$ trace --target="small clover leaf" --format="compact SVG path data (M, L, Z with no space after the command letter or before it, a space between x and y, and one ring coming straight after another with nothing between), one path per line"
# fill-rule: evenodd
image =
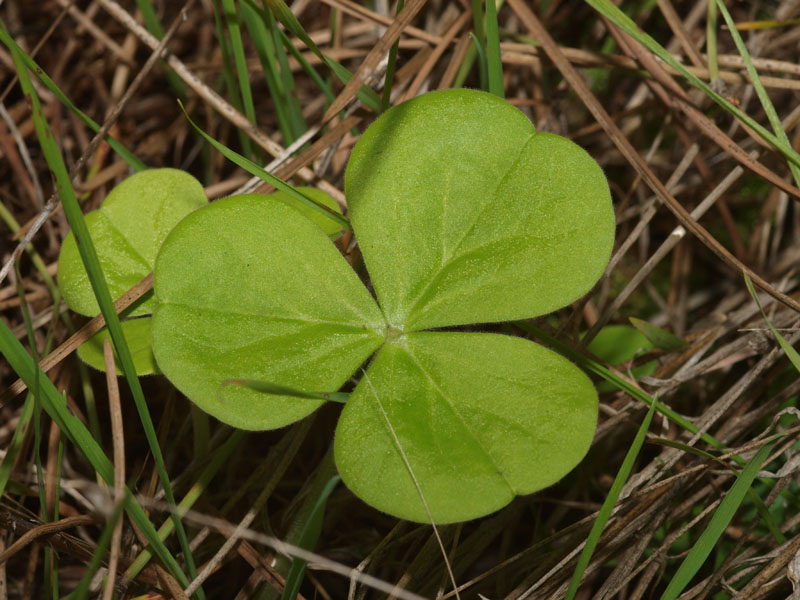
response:
M201 184L191 175L177 169L153 169L136 173L114 188L103 202L101 208L86 215L85 219L97 251L104 274L112 297L117 298L151 272L161 243L173 227L188 213L206 204L207 199ZM58 263L58 278L60 290L71 309L87 316L99 314L99 308L82 261L72 231L63 241ZM132 316L152 313L153 299L147 299L130 312Z
M188 215L167 237L156 260L154 286L157 305L153 318L153 349L160 369L194 402L224 422L247 429L277 428L305 416L322 403L315 399L260 394L250 386L223 386L229 380L259 380L285 388L334 393L378 350L342 412L335 439L335 460L345 483L368 503L399 517L420 521L451 522L478 517L500 508L518 494L530 493L557 481L577 464L589 447L596 424L597 394L587 377L569 361L528 340L495 334L424 331L433 328L534 317L565 306L588 291L605 269L613 245L614 219L609 190L601 169L582 149L564 138L534 131L524 114L494 96L468 89L428 93L385 112L364 134L353 151L346 173L346 190L352 221L377 298L377 304L322 229L285 204L265 196L247 195L224 199Z
M118 297L152 271L158 249L170 230L188 213L208 203L202 185L191 175L177 169L154 169L140 172L130 177L113 189L104 201L101 208L86 215L86 223L96 248L111 295ZM72 232L63 241L58 263L58 281L65 300L73 311L92 317L100 311ZM150 345L150 318L122 322L122 328L132 353L137 373L143 375L158 373ZM103 355L103 339L109 336L105 328L79 347L78 356L95 369L106 370ZM146 315L152 312L154 304L152 298L146 297L127 312L131 315Z
M654 345L647 337L634 327L626 325L607 325L601 329L593 340L588 344L587 349L592 354L611 365L623 365L626 371L629 366L625 364L642 354L653 349ZM651 375L656 369L658 365L657 361L653 360L630 369L630 375L636 380L643 376ZM619 389L609 381L600 381L597 385L597 391L602 392L613 391Z
M121 322L121 327L129 348L137 374L141 376L146 375L159 374L160 372L154 358L151 343L151 317L143 317ZM80 345L77 351L79 358L85 363L98 370L105 371L104 344L104 339L110 339L107 328L103 328L102 330ZM122 376L122 370L117 366L117 374Z

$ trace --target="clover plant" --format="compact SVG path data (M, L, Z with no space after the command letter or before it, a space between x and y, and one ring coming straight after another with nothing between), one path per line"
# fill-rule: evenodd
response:
M232 380L257 380L276 387L332 394L356 375L357 382L339 418L334 441L335 462L346 485L366 502L397 517L423 522L447 523L479 517L501 508L519 494L527 494L556 482L574 467L588 450L596 426L597 394L590 380L567 359L531 341L507 335L475 332L476 324L531 318L563 307L588 292L603 272L613 245L614 219L608 186L599 165L575 143L553 134L537 132L524 114L495 96L473 90L448 90L429 93L388 110L367 129L353 150L345 175L345 190L354 233L361 249L374 297L318 224L287 202L259 195L234 195L188 213L166 237L155 260L152 347L159 369L196 405L226 423L249 430L275 429L307 416L324 401L296 395L261 394L252 386L224 385ZM471 324L469 332L453 328Z

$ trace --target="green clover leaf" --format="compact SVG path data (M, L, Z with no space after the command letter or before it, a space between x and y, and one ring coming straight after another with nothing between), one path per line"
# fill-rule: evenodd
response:
M121 327L129 348L137 374L141 376L146 375L159 374L160 372L153 355L151 343L151 317L143 317L121 322ZM100 371L105 371L104 340L110 338L107 327L103 329L78 347L77 354L83 362ZM118 375L123 375L122 371L118 365L116 371Z
M154 274L154 289L158 304L153 316L152 340L155 357L163 373L200 408L227 423L243 429L260 430L280 427L301 419L316 409L323 401L276 396L267 397L243 386L220 387L230 378L262 380L311 391L336 391L382 343L384 324L379 308L323 230L301 212L276 199L256 194L227 197L189 215L168 235L157 258Z
M568 139L547 133L536 133L525 115L500 98L470 90L449 90L427 94L389 110L367 130L353 150L346 172L346 193L353 226L379 301L389 324L407 330L528 318L552 312L582 296L594 285L606 266L613 242L614 222L607 182L600 168L588 154Z
M590 380L570 362L546 348L526 340L504 335L455 332L416 332L384 345L371 363L341 415L335 438L335 459L344 483L367 503L399 517L427 523L428 511L435 523L469 520L501 508L519 494L527 494L554 483L578 463L588 449L596 425L597 397Z
M157 253L165 237L184 216L208 202L201 184L191 175L177 169L153 169L136 173L114 188L108 195L99 209L86 215L85 219L97 251L104 274L112 297L117 298L152 271ZM71 309L86 316L93 316L99 313L99 308L77 248L73 233L71 231L63 241L58 263L58 278L60 290ZM147 299L130 312L131 316L150 314L154 307L153 299Z
M157 253L167 234L184 216L208 202L202 186L194 177L177 169L151 169L134 174L113 189L105 199L100 209L87 214L85 218L112 296L118 297L152 271ZM59 286L65 300L72 310L91 317L100 311L73 235L71 231L63 241L58 263L58 276ZM159 373L152 354L150 339L150 317L145 318L122 322L122 328L132 353L135 367L139 376ZM103 355L103 340L109 336L105 328L79 347L78 354L82 361L99 370L106 370ZM126 313L132 315L150 315L155 304L151 297L145 297Z
M224 422L246 429L276 428L302 418L322 404L318 398L261 394L252 386L225 386L229 380L265 381L279 388L335 393L374 354L343 411L335 435L335 460L346 485L369 504L401 518L446 523L479 517L502 507L518 494L527 494L558 481L578 463L589 447L596 425L597 393L588 378L568 360L528 340L495 334L425 331L434 328L529 318L561 308L585 294L602 274L613 246L614 218L608 186L599 165L573 142L549 133L536 133L526 116L496 96L466 89L428 93L385 112L361 137L348 163L345 185L351 219L378 302L374 300L323 230L284 201L254 194L227 198L188 215L167 237L156 260L154 286L157 305L153 318L153 350L160 368L194 403Z

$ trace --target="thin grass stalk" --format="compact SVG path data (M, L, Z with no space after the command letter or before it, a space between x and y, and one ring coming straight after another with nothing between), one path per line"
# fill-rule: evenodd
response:
M473 31L481 46L483 45L486 38L486 34L484 26L484 15L483 6L481 0L470 0L470 6L472 11L473 21Z
M299 38L331 71L345 85L352 79L353 74L341 64L325 55L307 34L297 19L283 0L265 0L275 18L291 33ZM371 110L379 113L382 101L375 91L362 84L356 95L361 102ZM243 0L249 3L260 12L265 12L255 5L253 0Z
M29 392L26 395L19 417L17 425L0 464L0 498L4 495L9 482L10 476L20 450L26 436L30 430L31 423L36 403L34 395Z
M486 55L482 44L474 33L470 32L470 37L473 43L473 47L478 61L481 89L488 91L488 71Z
M284 93L284 100L289 118L290 127L292 132L291 141L284 145L289 145L308 130L297 95L293 72L289 64L287 53L280 40L279 27L273 14L269 12L269 30L272 37L272 42L279 67L278 73L283 85Z
M220 9L217 2L213 0L212 5L214 14L215 28L219 44L222 61L221 77L227 91L230 103L240 112L244 112L242 101L231 66L232 60L229 44L223 25L223 20L220 14ZM243 152L248 156L252 156L252 150L251 141L247 135L242 131L237 129L237 133Z
M322 78L316 70L305 58L282 29L277 28L277 31L284 46L289 52L299 63L304 72L316 83L320 90L324 95L326 99L326 107L336 98L332 91L329 84Z
M505 98L504 84L503 79L503 69L501 57L496 0L486 0L486 50L488 91L493 94L501 98Z
M242 2L241 7L243 18L260 60L264 77L270 96L273 101L277 121L284 139L284 145L290 144L293 140L293 132L289 115L287 110L285 98L285 91L282 86L282 82L277 72L277 64L273 40L260 14L247 2Z
M151 34L159 40L163 39L164 35L164 30L155 10L150 0L136 0L137 7L141 13L147 29ZM165 69L168 82L175 92L178 98L185 98L186 92L182 79L168 67L164 61L162 63Z
M717 37L717 8L715 0L708 0L707 12L706 35L706 43L707 63L710 83L715 86L718 81L719 75Z
M250 122L256 125L256 118L251 87L250 87L248 67L243 45L240 26L240 16L233 0L221 0L236 73L238 82L237 90L245 115ZM256 154L252 154L253 149L249 148L246 153L249 156L254 156L258 162L261 162L261 152L257 149ZM230 93L234 93L233 89L229 88Z
M660 600L676 600L700 569L719 541L753 483L761 467L769 456L775 441L764 444L761 448L747 463L714 513L708 525L693 546L670 581Z

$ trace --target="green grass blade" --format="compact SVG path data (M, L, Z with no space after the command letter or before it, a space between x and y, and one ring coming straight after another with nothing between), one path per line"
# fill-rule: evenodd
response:
M751 489L748 494L750 499L758 511L760 516L768 528L778 544L782 544L786 542L785 536L780 532L779 525L775 518L758 495ZM728 463L722 460L713 454L677 441L661 438L651 438L650 442L678 449L684 452L717 462L723 468L733 470Z
M304 72L315 82L325 97L325 109L335 100L335 95L331 89L329 83L324 80L317 71L306 59L298 48L294 44L287 34L279 27L275 27L274 30L283 46L299 63ZM302 110L297 100L298 109L302 119ZM302 122L305 131L307 127L303 118Z
M14 261L14 269L16 277L15 285L20 302L20 307L22 314L29 345L35 360L38 362L39 358L37 350L32 320L25 296L25 290L23 284L23 280L21 272L19 268L19 260ZM35 396L37 390L33 390Z
M20 48L8 33L1 19L0 22L0 39L11 51L16 51L25 65L37 78L50 91L72 112L95 133L100 132L101 126L76 107L37 63L26 53ZM147 166L117 140L110 135L106 135L105 140L116 153L135 171L146 170Z
M229 379L221 382L218 392L218 398L221 398L222 392L225 387L233 385L242 386L252 390L263 394L285 396L307 399L330 401L345 403L350 398L350 393L340 392L318 392L302 390L288 386L273 383L250 379Z
M476 35L470 31L470 37L473 42L473 47L476 53L479 67L479 76L481 85L481 89L488 91L488 71L486 55L483 46Z
M307 550L313 550L321 533L327 499L341 479L338 474L334 474L328 479L319 495L303 527L298 540L294 545ZM307 561L298 558L294 558L286 578L285 586L280 600L293 600L297 597L306 567Z
M354 75L341 64L325 55L307 34L297 19L283 0L264 0L277 20L291 33L300 39L333 73L345 86ZM361 102L372 111L379 112L381 108L381 99L373 89L362 85L356 95ZM254 5L253 0L244 0L250 3L260 13L265 12ZM262 18L266 18L265 14Z
M488 88L491 93L505 99L503 77L503 71L500 47L496 0L486 0L486 52L487 68Z
M190 407L192 423L193 441L193 460L203 460L207 454L209 448L210 430L210 415L192 403Z
M777 544L781 545L787 542L787 539L780 530L780 525L773 514L769 510L764 502L751 487L748 491L748 497L755 507L759 515L766 525Z
M303 70L308 76L312 78L325 96L328 104L333 103L335 96L330 87L309 62L305 58L282 29L276 28L282 43L286 49L300 64Z
M278 70L273 37L268 30L262 18L249 3L245 2L240 5L244 22L252 39L261 63L266 83L275 108L276 116L284 140L284 144L288 146L295 140L291 119L287 109L286 96Z
M741 22L737 24L737 29L741 31L748 30L759 30L779 28L800 24L800 17L778 20L771 19Z
M452 85L453 88L462 88L470 72L471 71L475 61L478 57L477 51L474 45L470 45L467 50Z
M747 288L757 305L764 319L780 346L784 351L794 367L800 372L800 355L774 327L768 318L760 302L750 277L745 272L743 273Z
M58 426L69 441L78 447L98 474L109 486L113 486L113 466L95 440L80 420L71 413L66 404L65 400L20 343L5 323L0 320L0 352L13 370L26 384L30 389L34 389L39 379L39 397L42 407ZM158 537L155 530L142 509L128 492L125 508L134 524L140 528L153 551L182 585L187 586L189 582L174 558Z
M778 150L792 163L800 166L800 155L788 145L739 108L716 92L708 85L679 62L653 38L640 30L634 21L608 0L584 0L592 7L671 67L676 70L694 86L700 90L729 113L741 121Z
M4 494L10 478L11 472L25 437L30 427L35 405L34 397L32 393L27 393L19 418L18 423L14 431L11 441L6 449L6 453L0 464L0 498Z
M761 467L768 457L773 447L773 443L767 443L750 459L734 482L732 486L714 513L708 525L683 561L662 595L660 600L676 600L702 566L723 534L750 488Z
M256 124L255 109L250 84L246 58L243 45L239 20L240 18L233 0L222 0L222 8L225 19L238 81L238 90L242 103L244 114L251 123ZM260 150L254 156L260 156ZM253 150L247 150L249 154Z
M46 500L45 481L41 458L41 451L42 447L41 440L41 406L39 398L40 392L38 371L35 377L35 386L29 392L34 398L33 420L34 424L34 439L33 446L37 488L41 517L45 523L53 520L52 515L46 509ZM38 363L39 359L33 325L29 309L25 297L25 291L22 283L23 279L19 267L19 261L15 261L14 266L16 277L16 286L29 346L34 362ZM45 550L45 574L49 574L49 553Z
M471 0L470 4L473 17L473 28L474 34L478 41L478 45L482 46L486 37L486 33L484 27L484 14L481 0Z
M308 128L302 113L302 108L298 99L294 77L288 60L288 56L278 33L280 29L273 15L268 13L270 18L269 22L273 45L275 49L275 53L279 66L279 76L282 81L284 92L284 99L292 128L293 136L292 142L302 135Z
M622 464L594 522L578 561L564 600L573 600L578 590L583 574L591 559L593 553L608 521L621 492L631 473L635 461L644 442L653 416L656 403L653 401L628 451Z
M244 112L243 105L231 64L232 63L231 52L227 37L224 30L222 22L222 18L219 13L217 2L212 2L215 24L215 28L219 44L222 61L222 66L221 77L225 87L228 92L228 96L231 103L239 112ZM244 153L250 157L252 154L252 147L250 138L241 130L237 128L237 133L240 145Z
M61 484L62 466L64 445L62 440L58 440L57 455L54 498L56 499L53 509L53 520L56 521L60 519L58 499L61 497ZM52 570L52 578L50 582L53 600L59 600L59 585L58 580L59 576L58 555L54 548L48 548L47 551L49 557ZM46 568L44 572L49 572Z
M720 11L728 27L737 49L743 60L754 88L772 128L775 135L791 148L791 143L782 125L781 120L765 88L762 83L745 44L729 12L721 0L716 0ZM789 161L789 167L791 171L796 185L800 186L800 166Z
M277 177L266 171L260 166L223 145L205 132L191 119L184 109L184 114L191 125L215 148L227 158L251 174L290 196L295 201L302 205L305 205L331 219L341 226L352 229L348 219L311 199Z
M709 1L707 9L706 44L708 69L709 73L709 78L712 84L716 82L719 76L717 44L717 9L715 1Z
M124 335L99 261L68 173L53 135L43 114L40 101L33 87L26 67L20 53L12 48L12 54L23 92L30 103L36 133L48 166L55 177L57 191L61 200L65 215L74 234L83 263L107 326L135 403L168 503L174 508L174 497L156 434L126 340ZM178 536L190 574L195 577L193 561L184 528L179 520L176 524ZM198 591L198 597L203 598L202 592ZM38 378L38 369L33 375Z

